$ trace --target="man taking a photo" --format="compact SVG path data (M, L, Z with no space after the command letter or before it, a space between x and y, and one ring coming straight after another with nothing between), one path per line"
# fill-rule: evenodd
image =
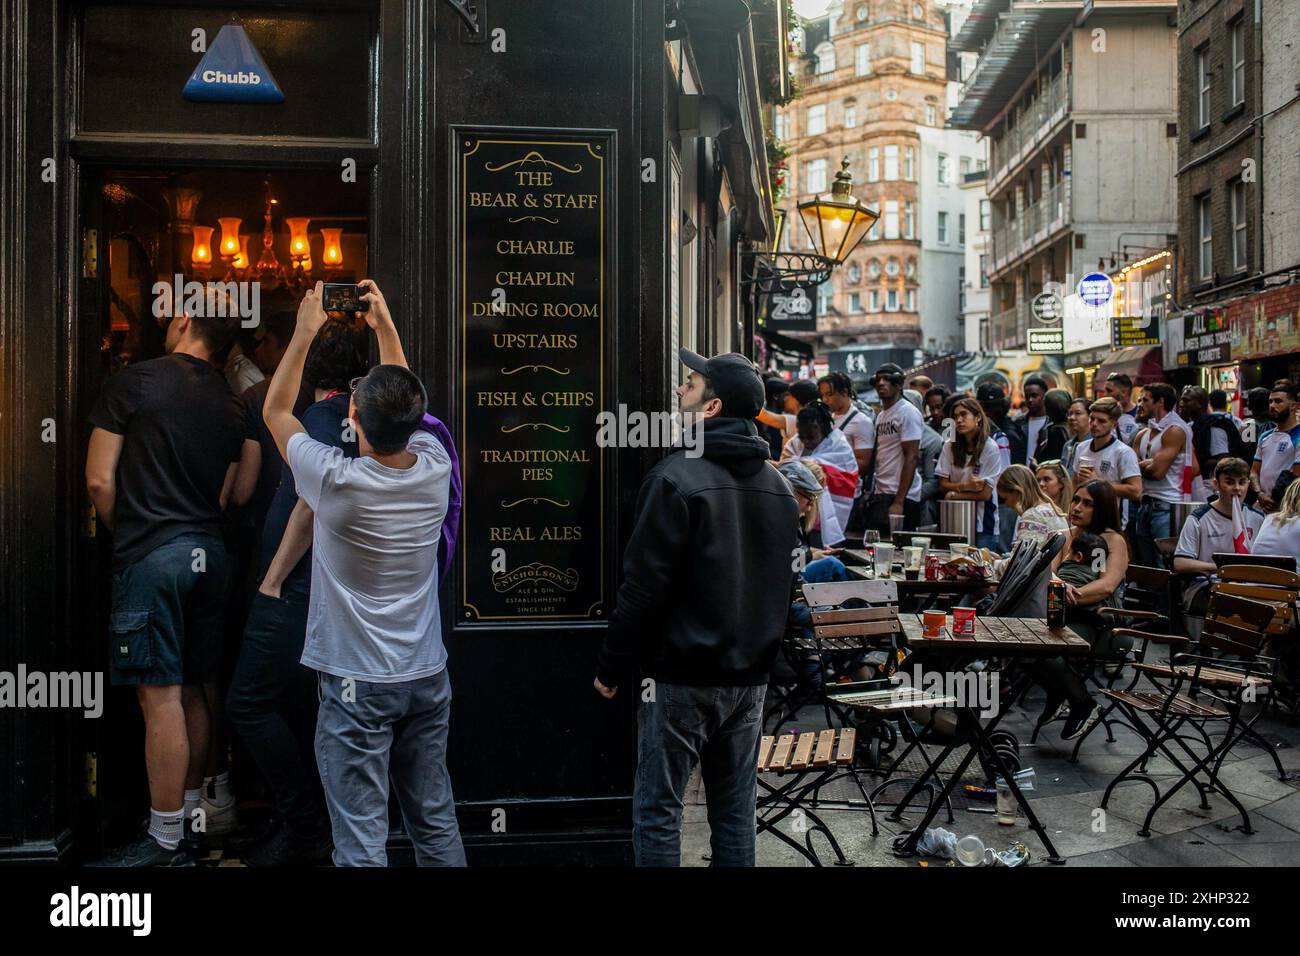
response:
M419 865L464 866L465 860L446 763L451 693L440 626L438 552L442 523L447 514L452 464L440 440L420 429L427 403L423 385L409 369L385 299L373 280L363 280L366 322L377 334L381 364L352 384L348 418L353 423L360 458L348 459L341 448L311 439L293 411L309 346L326 320L319 281L300 303L296 331L269 388L264 409L265 421L291 471L300 497L313 511L311 599L302 663L319 672L320 703L316 732L316 756L331 821L336 866L385 866L390 777Z

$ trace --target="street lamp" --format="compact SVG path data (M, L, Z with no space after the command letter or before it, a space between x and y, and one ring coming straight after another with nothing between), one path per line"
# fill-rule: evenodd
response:
M799 204L798 211L811 240L816 254L835 264L841 264L859 244L879 217L879 213L871 209L852 194L853 178L848 171L849 161L846 157L842 162L840 171L836 174L831 193Z

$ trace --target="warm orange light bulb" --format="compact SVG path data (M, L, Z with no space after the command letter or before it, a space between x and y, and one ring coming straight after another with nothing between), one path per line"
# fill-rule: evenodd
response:
M342 228L321 228L321 232L323 247L322 260L325 266L332 268L336 268L342 265L341 238Z
M238 255L240 249L239 234L241 219L237 217L218 218L221 229L221 235L220 254L224 257L232 257Z
M212 227L208 227L196 225L192 227L194 239L191 258L194 264L208 264L212 262L211 241Z

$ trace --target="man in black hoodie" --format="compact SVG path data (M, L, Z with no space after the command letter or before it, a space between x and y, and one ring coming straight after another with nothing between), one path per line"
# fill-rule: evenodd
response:
M769 450L752 423L764 403L764 386L751 362L735 352L707 359L682 348L679 357L692 372L677 392L682 413L690 413L701 434L689 450L679 446L648 472L639 492L636 520L624 558L624 578L597 667L596 691L611 699L636 664L641 670L638 710L638 769L634 790L633 840L638 866L679 866L681 809L689 778L699 762L707 796L713 866L753 866L755 851L756 764L766 685L785 625L793 585L798 509L788 483L768 462Z

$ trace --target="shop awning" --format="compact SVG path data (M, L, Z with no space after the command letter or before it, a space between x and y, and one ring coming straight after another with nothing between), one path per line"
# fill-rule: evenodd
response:
M778 352L812 361L814 356L814 348L812 344L765 328L760 330L761 335L771 349Z
M1165 380L1162 351L1161 346L1133 346L1109 352L1103 359L1094 375L1094 384L1099 387L1111 373L1123 373L1129 375L1135 385L1145 385Z

